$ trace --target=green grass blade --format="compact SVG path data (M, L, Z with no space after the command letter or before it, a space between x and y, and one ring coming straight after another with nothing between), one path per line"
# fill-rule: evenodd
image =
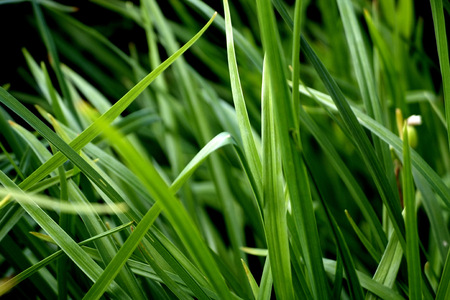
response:
M35 204L33 204L33 200L29 199L26 203L21 203L21 205L27 212L55 241L71 259L76 264L81 268L90 279L94 281L99 278L102 270L93 260L85 256L83 251L66 232L62 230L57 223L40 208ZM18 186L7 177L4 173L0 171L0 181L6 188L19 190ZM130 297L114 282L110 289L111 293L119 297L123 297L123 299L130 299ZM24 197L28 197L26 193L22 192Z
M266 231L266 238L271 259L271 266L276 294L280 299L292 299L294 295L291 272L288 234L286 216L286 207L283 192L283 183L281 175L281 160L279 156L279 140L275 125L274 106L270 85L267 61L265 61L263 76L262 107L262 142L263 144L262 179L264 207L264 218Z
M301 42L303 51L316 70L317 73L327 89L331 97L335 103L346 125L346 129L350 132L358 148L379 191L383 201L387 208L395 229L398 233L400 237L400 242L404 247L404 224L402 220L400 205L398 198L390 184L388 179L384 171L368 138L363 131L342 92L338 86L305 38L302 35ZM293 29L293 21L283 8L282 4L277 1L273 1L277 4L277 8L289 27Z
M304 156L305 162L313 182L314 183L327 218L332 231L333 236L335 240L338 250L339 256L342 260L344 270L347 277L347 281L349 289L351 299L362 299L363 295L360 283L356 273L356 269L348 246L345 240L341 230L323 197L321 194L321 188L317 184L317 178L314 177L315 172L312 171L307 159Z
M149 161L138 154L135 149L128 144L119 133L111 131L111 128L105 128L108 138L113 141L121 155L128 162L130 167L142 181L146 187L166 213L167 217L175 229L189 253L200 266L202 270L206 273L207 277L211 282L218 294L226 298L229 292L215 262L214 261L204 241L187 212L180 202L174 197L172 192L153 166ZM101 296L101 293L105 288L97 284L95 295ZM103 276L103 284L109 280L107 272ZM129 242L131 247L137 238L135 238ZM144 223L140 228L147 228L148 224ZM147 222L150 222L151 218L147 213Z
M298 86L300 79L300 43L302 20L302 10L303 0L297 0L295 5L294 20L292 55L292 80L293 86ZM300 108L300 95L298 90L293 88L292 93L292 104L294 112L294 116L296 127L296 129L299 125L297 118L298 118L298 111Z
M64 98L67 102L70 109L73 113L73 115L78 123L80 120L76 112L75 105L64 77L61 70L59 58L57 50L48 26L46 24L44 17L37 0L33 0L32 3L34 12L36 16L38 23L38 27L43 40L51 59L52 63L57 79L62 91Z
M387 287L392 288L395 282L400 266L401 261L404 253L400 245L397 237L395 233L392 233L389 240L388 244L379 263L376 271L373 277L373 280L378 283L382 284ZM378 299L373 295L369 293L366 297L367 300Z
M231 187L228 182L229 181L224 162L214 154L208 162L208 166L221 203L221 209L225 219L226 229L233 251L233 263L242 283L248 282L245 273L240 266L241 264L240 259L243 254L239 249L243 244L244 237L243 226L243 221L238 212L238 208L235 202ZM198 144L203 145L207 143L214 135L210 125L205 100L201 98L195 87L199 84L192 75L195 74L188 68L185 60L182 59L174 64L175 78L179 84L176 85L186 108L186 112L191 121L191 127ZM163 14L158 4L153 0L145 0L149 2L149 7L154 18L155 26L159 33L164 45L168 51L172 51L179 46L165 16ZM251 287L247 285L247 294L251 295Z
M381 107L375 87L375 82L372 73L372 67L370 66L363 39L352 5L351 1L347 0L337 0L338 6L341 14L344 27L346 34L348 46L350 51L357 79L366 110L370 116L382 124L384 124L381 112Z
M301 244L314 298L319 299L328 298L329 290L323 268L322 255L312 203L306 169L300 156L301 149L299 128L296 128L290 95L286 79L286 69L280 49L280 39L275 22L275 18L270 0L261 0L257 2L258 8L258 18L261 28L261 35L269 70L269 77L273 99L278 99L274 103L274 109L275 113L274 120L277 124L282 156L283 167L292 207L295 222L300 232ZM273 273L274 279L278 275Z
M250 122L240 81L234 46L233 32L229 7L227 0L224 0L225 22L227 45L228 62L231 86L236 113L237 118L242 139L243 147L252 175L256 182L257 194L261 194L261 177L262 171L261 160L254 139Z
M447 299L450 295L450 250L447 255L447 258L444 265L444 269L442 273L441 280L440 280L437 292L436 297L437 300L442 300Z
M259 291L259 287L254 277L244 260L240 260L242 261L243 268L244 268L251 286L253 294L256 300L258 297Z
M128 267L119 270L116 281L120 286L129 291L130 295L133 299L145 299L143 292L138 284L136 279L131 272ZM89 214L79 215L91 236L94 236L108 230L98 213L93 212ZM98 240L94 243L99 252L103 262L106 265L118 255L118 251L112 238ZM68 184L68 189L70 200L77 206L81 205L92 206L96 203L90 203L87 198L72 180ZM114 213L119 215L119 210L115 210Z
M315 68L322 81L325 85L331 97L335 103L347 128L351 134L368 169L376 185L384 204L386 205L388 212L401 243L404 247L404 224L402 220L401 213L400 203L385 173L367 136L364 132L362 128L344 96L334 80L325 68L322 63L308 43L306 39L302 38L302 49Z
M99 123L104 122L110 123L118 117L134 100L152 81L168 67L196 41L206 30L213 21L214 16L193 38L143 79L134 87L128 92L95 122L72 141L69 145L73 150L67 150L72 153L81 149L100 133ZM54 156L20 184L20 187L26 189L46 176L65 161L65 156L59 152ZM41 127L39 120L2 88L0 88L0 101L5 104L29 122L40 129L47 131L46 127ZM45 133L44 137L48 136ZM67 147L63 146L64 148L68 149ZM58 147L54 142L53 144Z
M326 155L330 158L329 160L344 182L367 221L369 223L375 238L377 245L380 250L384 249L384 248L387 243L387 239L380 222L366 195L340 156L332 143L327 137L323 130L321 130L311 117L306 113L304 109L300 109L299 114L300 120L303 126L314 136Z
M158 262L155 260L142 243L138 246L140 251L143 255L146 261L152 268L155 272L161 279L164 284L171 290L178 299L192 299L182 288L179 284L175 282L163 268L159 266Z
M414 169L420 173L434 189L444 202L450 209L450 190L439 176L424 160L416 151L411 150L411 161ZM387 129L358 109L353 107L352 109L362 126L363 126L373 132L387 143L394 148L398 156L402 158L402 142L399 137ZM315 96L313 99L319 101L327 107L336 110L336 106L333 102L330 97L322 93L315 91ZM305 89L301 87L301 92L307 95L313 90L311 88Z
M24 280L32 275L40 269L44 267L63 255L64 255L64 250L59 250L37 263L5 282L0 285L0 296L7 292ZM78 243L79 246L81 246L110 235L130 227L133 224L131 223L124 224L110 230L104 232L96 236L94 236L82 242Z
M262 71L263 66L263 62L262 57L257 48L252 45L240 31L234 29L233 34L236 44L246 55L250 60L255 65L257 70ZM186 2L194 7L205 16L211 15L215 11L203 2L198 0L186 0ZM226 24L224 18L220 16L218 16L214 24L214 25L218 27L225 32L226 30Z
M161 209L158 205L154 205L144 216L130 235L117 253L107 266L103 272L86 294L83 299L94 299L96 300L100 298L117 275L122 269L128 259L137 247L147 232L153 224L159 214Z
M415 200L415 196L411 166L411 159L408 133L406 124L405 122L403 132L403 164L402 181L405 210L406 244L407 243L406 253L408 272L409 295L410 299L422 299L422 291L421 284L422 286L421 269L419 247L419 241L417 223L417 218Z
M364 15L371 37L383 63L385 70L386 81L389 86L393 100L394 107L399 108L404 112L406 111L405 103L404 99L404 92L402 89L400 84L396 84L396 80L395 79L397 74L395 69L394 60L387 44L383 37L375 25L368 11L364 11Z
M44 209L59 211L66 213L91 214L89 213L95 212L99 214L110 214L116 212L120 212L126 210L126 206L119 204L114 207L114 206L107 205L95 203L91 204L74 204L66 202L62 202L57 199L53 199L48 197L32 194L28 194L24 195L22 192L10 190L6 190L0 187L0 196L5 197L9 195L14 199L21 204L31 204L35 203ZM1 208L4 205L0 205Z
M264 267L260 283L260 288L257 300L269 300L271 296L271 295L273 280L270 262L269 256L267 255L264 265Z
M382 284L375 281L366 274L360 271L356 271L357 274L361 283L361 286L376 295L381 299L404 300L404 298L392 289ZM328 259L324 259L324 266L327 274L334 276L336 268L336 261Z
M443 8L443 0L430 0L437 45L442 79L443 88L444 92L444 98L446 117L447 129L449 148L450 150L450 82L450 68L449 51L448 40L446 32L446 25L444 13Z
M380 253L376 250L372 244L364 235L348 212L349 211L345 210L346 215L348 220L358 237L361 242L365 247L368 252L375 261L378 262L380 261L381 257Z

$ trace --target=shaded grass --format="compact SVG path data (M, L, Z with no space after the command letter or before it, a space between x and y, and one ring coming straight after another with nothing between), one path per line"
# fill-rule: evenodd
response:
M109 40L113 29L86 26L71 8L54 1L0 1L1 5L31 5L43 46L49 53L48 62L36 58L34 49L23 49L35 94L20 86L0 83L1 168L0 261L5 279L0 285L0 293L22 298L21 289L30 289L29 298L47 298L195 299L317 299L338 298L447 299L450 276L448 218L450 195L448 80L449 75L445 1L430 1L443 87L442 92L431 90L431 67L416 58L423 54L421 22L415 18L413 0L375 2L339 0L335 3L298 0L291 6L280 0L224 1L218 5L195 0L161 2L152 0L134 2L94 0L99 9L112 11L141 35L138 42L122 49ZM396 112L398 108L405 117L421 114L423 125L410 128ZM310 19L309 10L321 13L322 20ZM222 9L224 13L206 23L205 18ZM120 90L129 91L118 100L110 98ZM35 109L23 100L35 102ZM86 60L84 54L99 61Z

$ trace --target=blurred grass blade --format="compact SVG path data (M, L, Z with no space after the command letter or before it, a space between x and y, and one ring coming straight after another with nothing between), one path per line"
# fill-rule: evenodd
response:
M339 155L337 150L325 134L314 121L309 114L308 115L302 107L299 111L299 115L301 123L315 138L325 153L329 158L330 162L336 170L338 172L359 208L366 219L373 233L378 248L381 252L387 243L387 239L379 220L367 197L355 178Z
M196 262L205 273L218 294L223 295L224 298L230 293L220 272L209 250L195 225L185 209L179 201L174 196L171 190L163 180L154 167L148 160L137 153L136 149L132 148L123 138L119 133L111 130L111 128L104 128L107 136L115 145L120 154L128 163L130 167L142 181L144 185L161 206L170 222L174 227L184 245ZM105 271L103 284L109 280L108 276ZM148 222L152 219L148 212L146 216ZM148 223L143 223L140 228L147 228ZM130 247L131 247L138 237L130 241ZM98 286L98 291L104 290L104 287ZM138 230L139 224L134 233ZM100 292L97 296L101 296ZM139 235L142 232L138 231Z
M88 205L86 204L75 204L67 202L63 202L59 200L46 197L42 195L32 194L28 194L24 195L22 192L10 190L6 190L0 187L0 197L11 197L20 203L29 203L27 204L35 203L42 208L66 213L79 214L88 214L92 213L103 214L109 214L124 211L127 209L125 203L120 203L112 207L109 205L94 203ZM0 206L1 209L6 203L2 203Z
M411 161L413 168L422 174L427 181L434 189L436 191L449 209L450 207L450 190L444 182L439 176L424 160L417 152L411 149ZM399 137L375 121L357 108L352 108L353 112L356 116L361 124L368 129L373 132L387 143L394 148L397 154L402 158L402 142ZM315 97L313 99L320 102L331 109L336 110L336 105L329 96L314 90ZM301 92L307 96L312 90L311 88L305 89L304 87L300 87Z
M351 108L341 91L334 80L328 72L307 41L302 36L302 49L315 68L322 81L325 85L328 91L343 119L345 125L351 134L366 165L387 209L395 229L399 237L400 242L404 247L404 224L401 215L400 203L386 176L385 172L376 155L374 150Z
M432 12L435 33L441 73L442 78L442 82L444 94L444 98L446 117L447 129L449 148L450 150L450 66L449 53L448 38L447 38L445 17L443 9L443 0L430 0Z
M64 77L62 72L58 54L56 47L49 29L45 21L44 16L41 10L37 0L32 0L33 8L35 14L38 22L38 27L41 35L43 39L51 60L53 68L55 72L57 79L62 91L64 98L67 102L74 116L76 121L80 122L79 116L77 114L77 110L75 109L75 105Z
M69 145L74 150L69 150L70 153L81 149L100 133L99 123L104 122L110 123L118 117L133 101L152 81L168 67L196 41L206 30L213 21L214 16L193 38L143 79L134 87L128 92L95 122L73 140ZM19 185L22 188L26 189L46 176L65 161L64 155L59 151L48 161L39 168ZM0 87L0 101L5 104L11 109L17 113L28 122L39 129L44 130L40 125L36 125L41 122L15 99L7 93L4 89ZM47 133L42 135L47 138ZM58 147L54 142L53 144Z
M402 220L400 205L398 198L393 190L385 173L368 138L363 131L342 92L317 55L304 37L302 35L301 40L301 48L313 66L328 91L343 119L347 130L351 133L357 147L379 191L383 201L387 208L395 229L398 233L400 242L404 247L404 224ZM292 31L293 23L291 17L288 15L283 6L278 0L274 0L276 7Z
M55 241L72 260L90 279L94 281L99 278L102 270L93 260L85 256L83 251L66 232L62 230L56 222L34 203L33 205L33 200L29 199L26 203L21 203L21 205L27 212ZM13 183L4 173L0 171L0 181L6 188L19 190L18 186ZM109 291L118 297L123 297L123 299L131 299L116 283L113 283ZM22 192L25 198L28 195Z
M405 299L398 293L392 289L384 285L373 280L369 276L362 272L356 271L357 274L361 283L361 286L377 296L382 299L403 300ZM324 259L324 266L327 274L334 276L336 268L336 261L328 259Z
M406 252L408 274L409 294L409 298L413 300L418 299L416 300L422 299L422 283L419 244L416 209L415 200L415 196L411 166L411 161L409 141L407 126L405 121L403 132L403 170L402 175L403 193L405 209L406 241L407 245Z
M312 202L306 168L300 156L302 150L299 128L296 127L290 94L286 79L286 69L280 47L280 39L272 6L270 0L259 0L257 2L262 42L268 64L271 93L274 103L274 121L277 125L284 173L294 216L295 224L300 234L302 250L311 285L312 293L316 299L327 299L329 294L329 289L323 267L322 254ZM281 275L273 272L274 279ZM271 253L272 265L274 257ZM287 288L288 293L292 288ZM275 281L275 288L278 288Z
M29 277L42 268L54 261L58 258L65 254L63 250L59 250L54 253L41 261L35 264L29 268L23 271L9 280L5 282L0 285L0 296L6 293L21 282ZM81 246L99 239L110 235L130 227L129 226L133 223L132 222L125 224L121 225L115 228L104 232L96 236L94 236L77 244Z
M160 211L160 206L153 206L144 216L122 246L114 257L109 263L103 272L86 294L83 299L94 299L96 300L100 298L117 275L121 270L131 255L138 246L141 241L156 219Z
M356 273L356 269L348 246L345 240L341 230L330 210L321 193L321 187L317 185L317 180L314 176L315 172L312 171L307 159L304 157L306 165L316 189L330 226L332 231L333 236L338 250L339 256L342 260L344 270L347 278L347 282L351 299L362 299L363 295L360 283Z
M438 300L444 300L449 298L450 296L450 251L448 251L447 258L445 261L444 268L442 274L437 291L436 298Z

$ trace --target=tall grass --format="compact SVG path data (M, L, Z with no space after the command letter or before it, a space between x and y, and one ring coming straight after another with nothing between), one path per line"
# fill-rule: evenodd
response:
M0 294L18 299L149 299L448 299L450 295L449 222L450 196L450 99L449 90L450 73L446 20L449 14L448 1L434 0L420 6L428 8L433 24L425 24L413 11L420 5L411 1L298 0L289 4L279 0L207 1L142 1L94 0L77 8L50 0L0 1L1 8L28 4L32 26L43 42L38 46L22 50L27 69L23 82L1 82L0 227ZM116 41L114 27L89 26L83 22L83 8L106 12L120 25L134 28L127 47ZM49 58L42 60L36 53L40 47L46 49ZM424 46L425 36L435 36L436 44ZM321 13L318 20L311 12Z

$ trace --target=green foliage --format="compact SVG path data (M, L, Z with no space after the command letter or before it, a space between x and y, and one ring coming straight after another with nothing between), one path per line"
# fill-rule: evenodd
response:
M40 37L41 44L22 49L23 64L30 71L21 71L22 81L0 82L0 264L2 271L0 294L19 299L272 299L447 299L450 292L449 212L450 208L450 84L449 48L445 22L450 7L447 0L413 1L321 0L315 1L225 0L220 3L196 0L142 1L95 0L70 7L61 2L46 0L0 0L1 7L29 6L23 17L31 20L30 30ZM109 16L112 24L102 24L101 17L88 25L84 16L91 9ZM429 24L422 22L422 12L418 8L430 11ZM436 36L436 44L426 44L425 36ZM320 13L320 18L311 17L310 12ZM13 43L3 38L6 48Z

